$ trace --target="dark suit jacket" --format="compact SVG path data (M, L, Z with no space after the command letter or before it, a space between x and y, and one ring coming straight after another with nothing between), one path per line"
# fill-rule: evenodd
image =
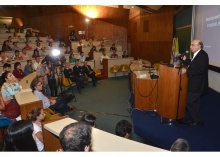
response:
M73 72L77 77L81 77L79 76L84 74L82 67L80 66L76 67L78 66L74 66L73 68Z
M70 69L66 69L65 67L64 72L64 74L66 78L70 78L75 76L72 69L68 68Z
M208 71L209 59L208 55L204 50L200 50L196 56L192 61L188 59L188 60L183 61L183 65L184 64L188 66L186 74L187 74L188 78L188 91L191 92L200 93L207 92L208 88Z
M87 76L89 75L90 71L93 71L93 70L90 65L87 65L87 67L85 65L82 66L83 72L86 73ZM87 68L88 67L88 68Z

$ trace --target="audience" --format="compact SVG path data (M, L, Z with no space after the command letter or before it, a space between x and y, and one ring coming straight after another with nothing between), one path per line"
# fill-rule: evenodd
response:
M32 58L40 57L39 50L38 49L34 49L33 53Z
M109 57L110 56L106 55L105 51L102 51L102 54L100 62L102 66L103 64L103 59L106 58L104 59L109 59Z
M10 125L7 130L5 144L5 151L38 151L36 143L34 139L33 134L34 129L33 124L30 120L21 120L16 122L15 122Z
M11 62L12 61L10 57L6 55L5 56L5 52L1 50L0 51L0 62L2 63Z
M13 42L12 52L13 51L18 50L22 50L18 47L17 42Z
M24 49L28 50L32 50L32 48L33 47L29 46L29 41L26 41L25 44L26 44L24 48Z
M17 81L17 80L11 72L7 71L2 74L2 78L3 84L1 88L1 93L2 99L4 103L5 107L5 110L2 110L2 115L8 117L14 121L19 120L20 120L20 108L17 102L14 98L14 95L21 91L21 87Z
M128 56L127 52L125 51L123 51L122 59L123 58L127 58Z
M87 152L90 151L92 135L92 127L88 124L84 122L75 122L77 123L72 123L63 128L63 129L60 133L59 137L61 145L63 149L63 151L83 151Z
M71 54L70 48L71 47L67 46L64 48L66 49L64 53L65 54Z
M24 77L24 73L22 69L21 68L21 63L20 62L16 62L15 64L14 62L14 67L13 74L19 81Z
M23 47L21 56L23 60L28 60L30 58L28 54L26 54L26 48L25 50Z
M19 50L15 50L14 55L14 60L23 60L23 59L20 55L20 54Z
M85 60L84 52L80 52L80 57L79 55L78 59L80 62L84 62Z
M93 127L95 127L95 125L96 117L94 115L90 114L84 114L82 118L81 117L81 121L85 122L89 124Z
M35 138L36 136L35 141L39 152L40 151L44 151L44 145L43 138L42 127L41 120L42 122L45 118L45 114L43 109L38 107L34 107L36 108L33 108L31 112L27 114L27 119L31 120L33 124L34 132Z
M35 61L33 65L33 68L36 72L38 65L40 65L41 64L40 59L40 57L38 55L36 58L35 56Z
M71 79L72 82L75 82L77 87L78 93L82 94L81 90L81 86L85 86L83 85L83 81L73 73L73 71L70 67L70 62L66 62L65 64L64 75L65 77Z
M112 50L112 54L111 54L110 58L118 58L118 55L116 54L116 50Z
M74 30L70 32L69 39L71 42L74 41L78 41L78 39L77 35L76 35Z
M6 39L3 43L2 47L2 51L12 51L12 49L9 45L9 41L7 40Z
M116 135L121 137L128 138L130 137L132 129L132 126L130 122L126 120L123 120L119 121L116 125L115 131Z
M84 72L87 76L88 77L92 78L93 86L96 87L96 84L97 80L95 74L95 73L91 67L91 66L87 64L87 61L84 61L84 65L82 66L83 74Z
M84 72L82 68L79 64L79 60L76 60L75 65L73 68L73 71L74 75L80 79L80 82L84 82L84 85L87 85L88 83L88 79L84 74ZM82 87L84 87L83 85Z
M74 110L72 109L74 108L70 108L67 104L63 98L63 97L60 96L56 97L50 97L50 99L43 94L42 91L42 83L40 82L36 79L32 81L31 86L32 89L35 96L40 100L42 100L43 104L43 107L44 109L49 108L52 110L56 110L55 111L60 113L61 115L65 115L65 112L70 111Z
M117 52L117 47L116 49L115 44L112 44L111 48L110 46L110 50L112 53L112 50L116 50Z
M27 64L25 65L24 72L24 76L26 76L33 72L34 71L32 65L32 60L27 60Z
M190 151L190 147L188 141L184 139L180 138L178 138L172 145L170 151L175 152Z
M99 48L99 52L107 51L106 50L106 49L102 43L100 50Z
M72 52L69 56L69 61L70 63L74 63L77 59L75 58L73 53Z

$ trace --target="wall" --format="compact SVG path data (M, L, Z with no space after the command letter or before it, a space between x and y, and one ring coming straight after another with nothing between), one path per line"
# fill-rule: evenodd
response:
M164 7L164 5L160 10L160 11L154 14L131 12L129 17L128 40L128 44L131 45L131 50L129 50L131 54L135 59L139 58L144 59L150 61L153 65L153 63L157 63L162 61L166 63L170 62L171 54L172 41L173 29L173 17L174 7L170 7L168 6ZM148 25L146 27L148 28L143 28L143 25L144 21L148 21ZM143 29L147 29L148 31L149 32L144 32Z

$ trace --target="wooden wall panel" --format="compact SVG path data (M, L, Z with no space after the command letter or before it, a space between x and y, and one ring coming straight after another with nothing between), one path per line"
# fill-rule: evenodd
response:
M129 18L128 42L130 45L131 43L131 48L130 53L135 59L140 58L148 60L153 64L162 61L167 63L170 62L171 52L172 43L173 31L173 14L175 10L175 7L169 6L165 7L162 7L159 12L155 13L156 14L151 14L140 12L138 13L140 14L134 13L132 12L130 17ZM145 20L149 21L149 32L143 32L143 24ZM137 23L137 32L133 31L132 29L134 24Z

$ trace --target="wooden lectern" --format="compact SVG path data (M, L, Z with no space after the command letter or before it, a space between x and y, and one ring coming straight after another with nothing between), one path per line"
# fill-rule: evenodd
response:
M186 99L188 84L188 79L186 75L187 74L179 75L180 69L180 68L169 67L165 65L160 64L159 69L160 79L159 77L158 87L159 91L158 96L158 100L157 111L160 116L164 118L171 119L180 119L184 118L186 109Z

